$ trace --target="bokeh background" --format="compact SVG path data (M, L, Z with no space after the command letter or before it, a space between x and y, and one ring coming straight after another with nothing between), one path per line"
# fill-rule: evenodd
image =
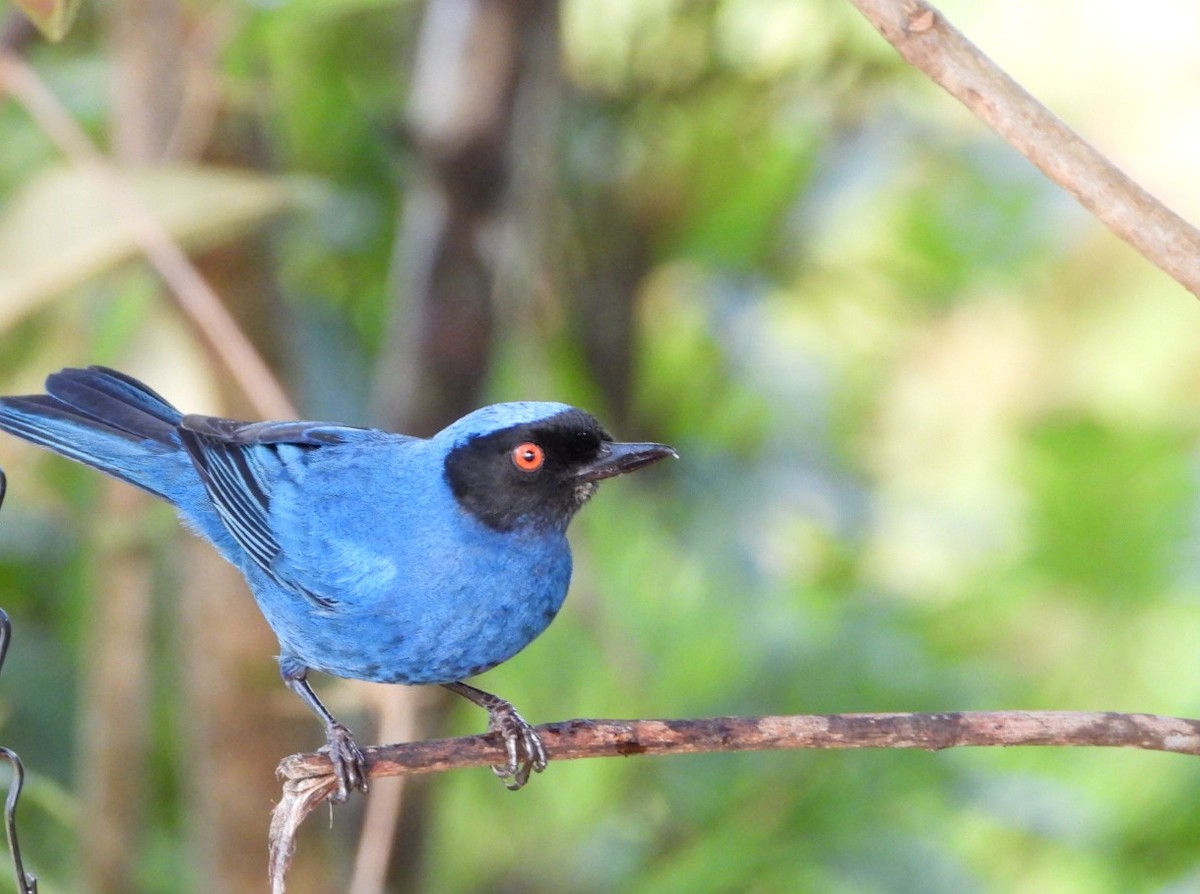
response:
M28 59L44 83L187 248L304 415L427 433L492 399L559 399L589 407L621 437L672 442L682 460L608 485L573 525L577 578L561 618L517 659L479 679L534 719L1014 708L1200 713L1200 304L1091 219L957 104L909 69L845 0L296 0L261 2L87 1L65 42L46 45L6 19L0 43ZM1133 751L1019 750L748 754L558 763L514 796L482 769L375 787L370 798L308 822L290 891L413 892L1019 892L1086 894L1200 891L1200 767L1194 759ZM46 892L265 891L265 837L279 757L320 744L319 725L277 681L272 640L234 574L176 527L170 510L87 471L3 438L9 495L0 518L0 604L13 616L16 638L0 683L0 740L23 754L31 775L20 817L25 857ZM187 410L254 418L256 388L230 376L144 262L112 199L23 102L0 94L0 392L29 392L57 367L101 362L139 375ZM1200 221L1200 7L1190 1L946 0L941 9L1015 77L1186 218ZM319 680L318 688L360 738L479 731L482 712L426 693Z

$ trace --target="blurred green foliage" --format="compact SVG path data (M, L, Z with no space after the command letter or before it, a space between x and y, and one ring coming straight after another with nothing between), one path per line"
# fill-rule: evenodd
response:
M647 268L638 285L634 410L618 435L672 442L683 460L605 489L575 524L577 577L564 614L527 652L482 680L534 718L1030 708L1200 713L1196 431L1200 396L1200 308L1088 220L994 137L946 113L848 5L834 0L572 3L562 9L567 90L559 143L568 235L587 240L584 218L646 238ZM1194 890L1200 883L1200 768L1194 760L1148 753L1022 749L934 754L886 752L749 754L557 763L518 796L505 794L487 772L456 772L436 781L421 860L425 891L733 892L1126 894ZM286 341L299 402L314 417L365 414L364 376L382 348L392 250L409 160L400 115L418 8L389 0L308 0L238 8L215 68L233 124L256 132L267 169L295 192L293 212L270 228L270 265L287 295ZM0 600L16 621L16 641L0 686L0 738L26 756L32 776L23 818L27 857L49 890L71 890L78 817L74 802L75 714L98 488L93 473L2 443L12 493L0 519ZM2 391L27 390L58 365L137 359L196 378L204 369L169 309L149 307L149 279L127 265L46 296L0 332ZM150 516L163 605L156 607L155 751L141 884L146 892L175 892L188 854L169 605L176 565L167 510ZM505 325L489 396L596 401L570 331L551 315L536 326ZM112 62L94 3L66 44L34 48L33 61L94 135L112 114L96 81ZM25 184L59 161L38 129L10 104L0 107L0 221ZM474 732L480 717L464 709L454 729ZM347 857L354 830L335 817Z

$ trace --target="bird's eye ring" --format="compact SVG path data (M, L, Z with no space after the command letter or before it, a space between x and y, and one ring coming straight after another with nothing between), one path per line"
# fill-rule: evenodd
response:
M532 442L523 442L512 450L511 457L514 464L518 469L524 472L536 472L543 466L545 458L543 449L538 445Z

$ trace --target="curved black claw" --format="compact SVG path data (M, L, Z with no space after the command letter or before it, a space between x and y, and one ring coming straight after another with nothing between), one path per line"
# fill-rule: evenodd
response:
M509 790L518 790L527 783L532 772L542 772L547 766L548 758L542 741L535 728L522 718L512 705L506 701L498 699L500 704L489 708L489 729L500 734L504 741L507 755L507 764L492 766L492 770Z
M337 790L330 798L332 802L340 804L346 801L351 791L356 790L366 793L368 789L366 760L353 738L349 729L342 724L335 721L326 727L327 744L324 750L328 751L338 783Z
M527 783L532 772L541 772L547 767L548 757L541 739L535 728L521 717L510 702L495 695L460 682L442 684L445 689L458 693L489 712L489 729L503 737L507 759L506 764L493 766L492 770L510 790L518 790Z

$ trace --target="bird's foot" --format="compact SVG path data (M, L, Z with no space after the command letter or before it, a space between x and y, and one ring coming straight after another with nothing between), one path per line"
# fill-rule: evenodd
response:
M332 802L340 804L346 801L351 791L356 790L366 793L368 789L366 760L353 738L349 729L342 724L336 721L326 726L327 743L326 747L338 782L336 792L329 797Z
M489 729L503 737L507 755L507 763L500 765L493 765L492 770L509 790L518 790L528 782L531 772L541 772L546 768L548 760L542 740L534 727L524 720L511 704L503 699L493 696L494 702L483 706L489 711Z
M507 759L505 764L492 766L493 771L510 790L518 790L527 783L532 772L541 772L546 768L548 759L543 743L535 728L521 717L509 701L459 681L442 684L444 688L463 696L489 712L489 730L500 735L504 743Z

